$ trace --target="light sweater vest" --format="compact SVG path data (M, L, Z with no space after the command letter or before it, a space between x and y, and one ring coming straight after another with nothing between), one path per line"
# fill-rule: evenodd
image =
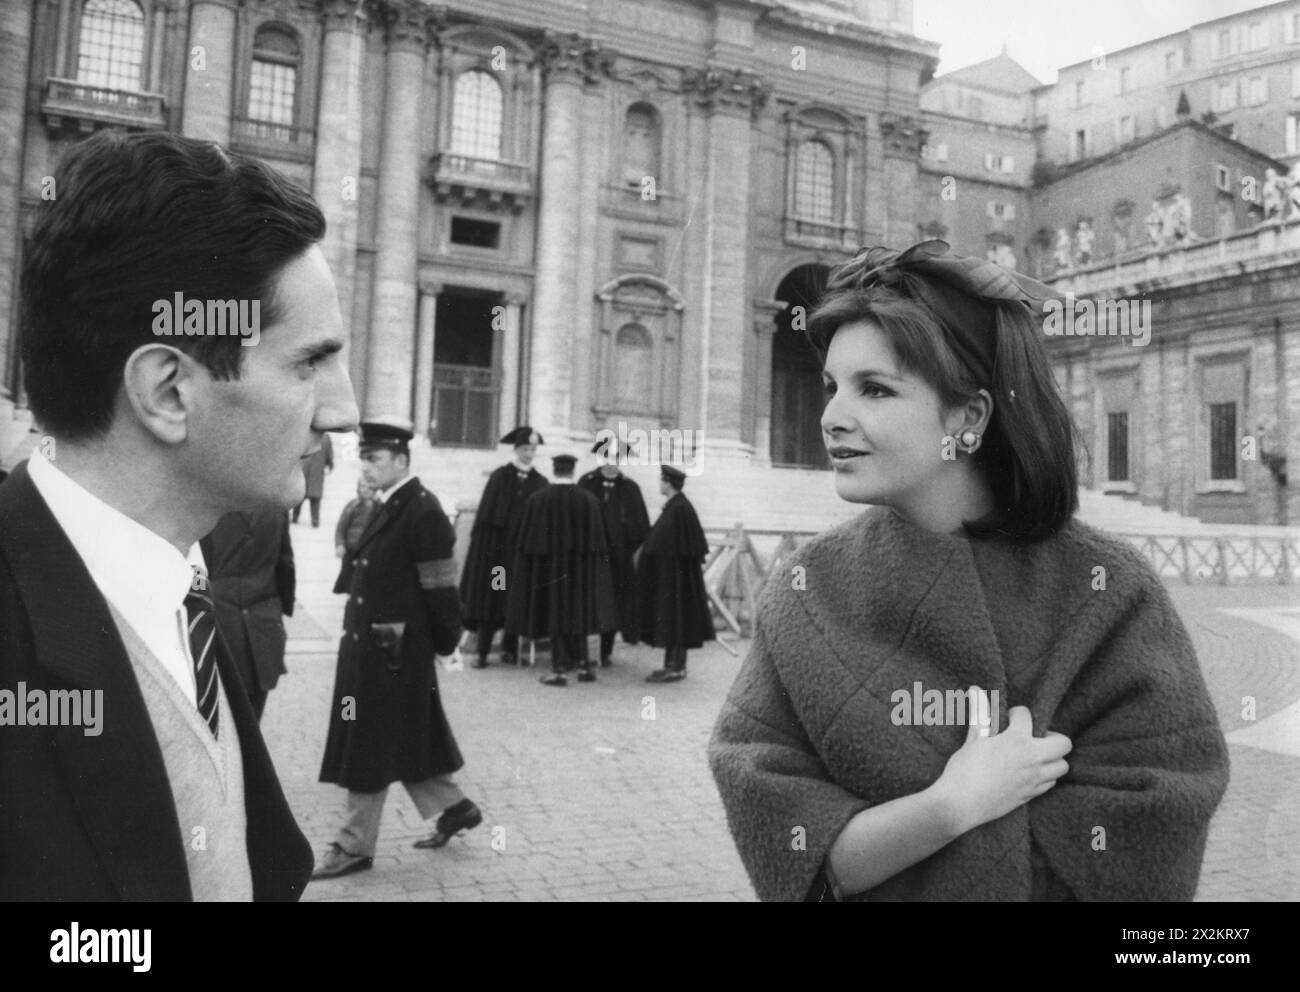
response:
M252 901L253 889L247 850L247 832L242 755L225 690L218 677L221 719L218 736L215 740L197 708L117 609L108 605L127 651L161 750L180 827L180 839L187 858L192 895L195 901Z

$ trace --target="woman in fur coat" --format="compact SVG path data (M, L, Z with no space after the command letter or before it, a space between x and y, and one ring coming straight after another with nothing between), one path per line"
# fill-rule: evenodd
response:
M986 261L950 256L944 243L931 240L903 252L866 248L834 274L808 328L821 357L828 401L821 422L840 497L873 508L806 544L764 588L753 644L717 722L708 754L735 841L759 897L766 900L1190 900L1195 893L1209 822L1228 781L1227 749L1189 638L1156 574L1133 548L1076 520L1077 490L1073 430L1040 341L1046 287Z

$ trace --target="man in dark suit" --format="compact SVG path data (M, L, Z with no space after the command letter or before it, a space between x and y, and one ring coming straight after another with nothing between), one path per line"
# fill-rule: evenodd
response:
M359 447L364 480L375 490L380 507L364 531L352 556L346 559L334 591L348 593L328 736L319 779L348 789L346 820L316 868L313 879L330 878L372 867L387 790L393 782L401 781L425 820L439 814L433 835L416 843L416 848L440 848L461 830L471 829L483 821L479 808L463 794L451 775L464 763L439 699L435 659L461 666L457 646L462 632L454 555L455 532L435 496L409 473L411 426L395 418L378 418L364 423Z
M293 615L296 583L296 572L287 513L277 510L236 511L223 517L214 530L200 542L216 613L216 622L246 689L259 722L270 692L287 669L284 662L286 635L283 617Z
M293 900L300 896L311 867L311 851L288 807L235 666L214 626L212 604L191 566L199 540L233 509L294 506L304 495L302 464L326 431L353 428L358 413L340 353L345 339L333 281L319 246L325 220L308 194L257 160L166 132L126 135L105 130L73 147L54 176L59 197L41 203L22 271L23 363L32 414L55 444L19 465L0 490L0 693L20 689L28 706L24 721L0 714L0 900Z

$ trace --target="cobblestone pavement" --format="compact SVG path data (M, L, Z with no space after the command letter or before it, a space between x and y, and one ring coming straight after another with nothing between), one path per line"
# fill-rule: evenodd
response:
M431 831L399 785L390 791L373 870L308 885L306 901L353 900L754 900L754 895L731 841L704 754L711 725L748 646L741 640L736 658L716 644L690 655L687 681L653 686L642 679L663 657L649 648L617 646L615 666L600 672L599 682L558 689L538 685L535 670L502 667L439 673L445 708L467 761L457 780L484 811L484 824L437 851L414 850L411 843ZM1300 596L1285 587L1168 587L1193 636L1231 749L1232 785L1212 825L1198 900L1300 900L1300 745L1300 641L1283 631L1300 617ZM299 609L290 623L289 673L271 695L262 725L293 809L317 852L331 840L342 813L344 790L316 782L326 732L343 598L329 592L337 570L330 526L315 530L303 524L292 527L299 572ZM322 520L332 525L355 476L329 485ZM1243 696L1255 699L1255 720L1242 719Z

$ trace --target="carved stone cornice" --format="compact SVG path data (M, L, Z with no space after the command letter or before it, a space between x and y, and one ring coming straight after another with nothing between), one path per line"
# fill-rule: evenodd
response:
M371 12L371 6L368 0L321 0L320 7L325 32L338 31L351 32L361 30L367 25Z
M682 82L684 91L692 94L695 104L711 113L718 112L747 113L754 119L766 104L772 92L772 86L754 74L740 69L720 69L714 68L700 69L688 68L683 71Z
M884 139L886 151L905 156L919 156L922 147L929 138L929 133L915 117L888 112L882 112L879 118L879 130Z
M372 22L384 26L388 49L426 52L445 14L442 10L430 7L416 0L368 0L368 8Z
M585 37L575 33L564 34L547 30L539 52L538 59L544 76L548 81L555 80L592 84L600 82L611 75L616 54L595 39Z

